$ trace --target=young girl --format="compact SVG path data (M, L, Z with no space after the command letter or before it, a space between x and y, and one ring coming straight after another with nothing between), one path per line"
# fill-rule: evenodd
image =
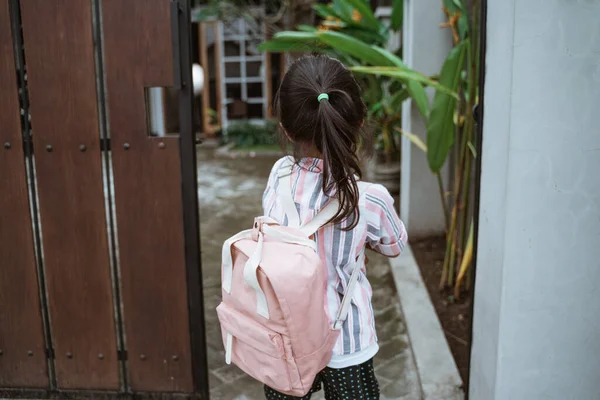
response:
M327 302L330 316L336 316L353 264L350 254L360 254L366 246L388 257L399 256L407 240L407 234L395 211L392 197L382 185L371 185L364 195L359 193L357 182L361 174L357 152L357 147L366 113L359 86L350 71L338 61L325 56L308 56L295 62L285 76L278 95L277 104L282 129L294 148L296 162L291 176L293 197L302 224L308 223L334 196L339 200L340 206L337 214L315 234L319 256L328 268ZM379 387L374 373L372 360L378 350L373 311L371 301L372 289L366 277L363 264L358 285L352 299L351 310L345 322L328 367L319 374L310 393L301 399L308 399L324 385L326 400L368 400L379 399ZM278 190L278 172L285 158L274 164L263 199L264 214L285 226L288 222ZM293 399L297 398L279 393L265 386L266 399Z

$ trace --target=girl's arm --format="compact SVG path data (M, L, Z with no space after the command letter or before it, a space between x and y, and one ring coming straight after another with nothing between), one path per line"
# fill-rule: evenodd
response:
M395 210L393 198L383 186L379 185L373 185L366 194L367 226L368 231L367 236L366 246L383 255L390 257L396 257L402 252L408 240L408 236L404 225L398 216Z

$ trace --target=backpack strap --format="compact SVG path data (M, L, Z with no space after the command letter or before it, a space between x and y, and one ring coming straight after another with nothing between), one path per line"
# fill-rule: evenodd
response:
M356 261L350 278L344 294L338 314L334 322L333 327L334 330L338 330L342 328L343 324L347 318L350 308L360 273L360 265L364 262L365 254L365 250L363 249L360 254Z
M365 258L365 249L363 248L356 258L351 275L345 290L338 313L333 325L333 330L338 330L342 328L343 324L347 318L358 281L360 275L361 265L363 265ZM357 182L360 194L359 199L364 196L372 184L373 183L363 182Z
M310 221L301 227L300 230L308 237L312 236L315 233L322 227L328 223L335 215L339 208L339 201L333 197L326 206ZM359 198L365 195L365 194L368 189L372 184L367 182L358 181L357 183L359 191Z
M283 208L288 220L288 226L296 228L300 227L300 218L293 198L291 177L294 163L292 157L287 157L277 172L279 181L278 193L281 199Z

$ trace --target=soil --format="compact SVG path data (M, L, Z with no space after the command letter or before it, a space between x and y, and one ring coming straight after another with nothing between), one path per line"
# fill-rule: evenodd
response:
M465 292L460 300L455 299L451 289L440 291L439 286L445 251L445 238L443 236L429 238L410 244L431 298L439 318L447 340L464 383L468 382L470 351L471 307L471 297Z

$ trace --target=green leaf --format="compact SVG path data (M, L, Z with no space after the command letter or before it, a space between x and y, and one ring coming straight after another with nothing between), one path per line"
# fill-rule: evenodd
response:
M342 28L342 33L343 33L360 40L368 44L377 45L383 44L387 40L380 33L373 31L361 28L354 27Z
M429 167L433 173L437 173L445 163L448 153L454 142L454 133L455 127L453 119L458 99L445 91L437 90L432 105L430 117L427 124L427 144L428 150L427 155ZM440 74L440 84L448 88L452 91L457 91L460 83L460 75L465 63L466 52L469 44L468 41L463 41L452 50L445 61Z
M361 15L364 21L369 24L372 29L379 31L383 25L380 20L376 17L371 8L364 0L344 0L349 4L357 10Z
M419 81L414 79L403 79L397 75L396 79L401 79L406 85L411 98L413 99L417 108L425 120L429 117L429 99L422 84L423 82L419 83ZM418 76L422 76L422 75L408 68L401 58L386 49L376 48L376 50L386 57L393 65L403 70L408 71Z
M346 53L361 60L366 63L373 65L385 65L390 62L374 48L377 46L370 46L355 38L339 32L328 31L316 32L316 36L324 43L340 52Z
M409 69L406 65L402 60L402 59L393 53L386 49L379 47L375 47L374 49L387 59L387 60L386 64L382 64L382 66L396 66L405 69Z
M424 143L420 137L416 135L409 132L402 131L401 129L395 129L399 132L404 136L406 136L411 142L412 143L423 151L426 152L428 151L426 144Z
M353 9L349 1L345 0L333 0L331 8L339 17L343 21L348 22L352 21L352 13Z
M364 92L365 96L369 103L373 104L380 101L383 95L382 87L374 75L367 75L366 77L368 82L368 86Z
M403 8L404 8L403 4L403 0L393 0L393 5L391 17L391 29L396 31L400 30L403 24Z
M477 151L474 146L472 142L470 140L467 144L474 158L478 157L477 156Z
M411 96L407 88L403 89L396 92L391 96L390 102L390 106L394 112L401 112L402 103Z
M459 0L444 0L443 3L451 15L458 12L460 15L458 22L457 27L458 32L461 39L466 39L468 35L469 29L469 22L467 10L463 3Z
M462 40L466 39L468 35L469 31L469 22L468 17L466 13L462 13L458 21L458 25L457 26L459 35Z
M355 72L387 76L395 78L405 82L410 95L422 116L427 119L429 115L429 101L422 84L437 87L444 91L457 95L446 88L441 86L435 82L420 74L409 70L404 70L400 68L370 67L352 67L351 70Z
M349 68L354 72L378 75L387 76L402 80L407 82L414 81L424 85L432 87L439 91L444 93L456 99L458 98L457 92L452 88L446 86L440 82L437 82L418 72L409 69L405 69L397 67L364 67L355 67Z
M319 30L317 28L313 26L300 24L295 28L299 31L304 32L315 32Z
M330 6L322 4L314 4L313 8L317 14L323 18L332 17L336 18L341 19L340 17Z
M273 41L262 42L258 47L258 51L275 52L306 52L319 51L318 46L314 43L309 43L288 41L284 41L272 40Z
M287 31L283 31L275 34L274 36L274 40L281 41L303 41L303 42L316 40L318 32L307 32Z
M378 102L374 104L369 108L369 113L373 114L380 110L383 106L381 102Z

